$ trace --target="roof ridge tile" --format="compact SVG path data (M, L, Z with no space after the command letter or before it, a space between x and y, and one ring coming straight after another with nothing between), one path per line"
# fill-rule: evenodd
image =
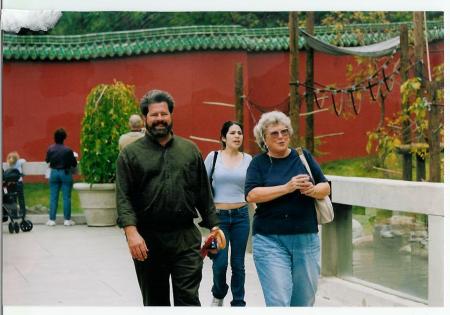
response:
M136 30L60 36L54 35L14 35L6 33L3 36L3 56L5 60L86 60L100 58L110 58L135 55L200 50L216 50L275 51L284 51L289 49L289 31L287 27L260 28L247 28L237 25L208 25L204 26L185 26ZM334 26L316 26L314 30L317 37L324 41L349 47L360 45L368 45L398 35L400 24L407 24L411 28L415 27L410 23L370 24L360 24L346 25L339 33ZM441 40L444 38L444 26L443 21L427 21L429 41ZM299 42L299 48L304 50L305 42L301 36Z

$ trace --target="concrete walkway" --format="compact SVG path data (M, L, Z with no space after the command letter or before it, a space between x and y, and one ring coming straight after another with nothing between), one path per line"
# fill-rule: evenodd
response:
M85 225L48 227L37 223L31 232L26 233L10 234L5 223L2 230L3 245L3 306L36 306L40 305L51 306L141 306L140 293L134 269L122 231L117 227L89 227ZM265 306L264 301L251 254L246 255L246 300L248 306ZM203 277L199 293L202 305L209 305L211 298L212 275L210 258L204 260ZM331 306L336 305L327 300L318 297L316 306ZM225 299L225 306L229 306L231 293Z

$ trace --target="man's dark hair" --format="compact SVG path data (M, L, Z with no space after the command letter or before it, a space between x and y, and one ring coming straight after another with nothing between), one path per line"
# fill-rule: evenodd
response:
M168 105L169 112L172 113L173 111L174 105L174 101L171 95L167 92L159 90L151 90L145 94L142 98L140 103L141 111L142 115L146 116L148 112L148 109L149 105L156 103L166 102Z
M54 133L54 139L55 143L59 144L63 144L63 143L67 136L66 130L62 128L58 128Z
M243 126L239 122L233 121L226 121L223 125L221 129L221 137L220 139L223 150L224 149L226 148L226 144L222 139L222 138L226 138L226 136L231 126L236 125L240 127L243 134Z

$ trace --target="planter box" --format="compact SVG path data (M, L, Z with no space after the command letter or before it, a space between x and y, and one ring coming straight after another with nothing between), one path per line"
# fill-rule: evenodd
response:
M116 203L115 184L99 184L79 183L75 183L73 188L78 191L80 202L80 206L83 208L86 220L87 226L112 226L116 225L117 217Z

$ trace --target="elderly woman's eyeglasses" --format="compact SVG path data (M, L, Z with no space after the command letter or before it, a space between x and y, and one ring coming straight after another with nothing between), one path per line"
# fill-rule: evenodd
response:
M277 131L273 131L269 133L269 136L274 139L278 138L281 134L282 137L285 137L289 135L289 129L287 128L285 129L284 129Z

